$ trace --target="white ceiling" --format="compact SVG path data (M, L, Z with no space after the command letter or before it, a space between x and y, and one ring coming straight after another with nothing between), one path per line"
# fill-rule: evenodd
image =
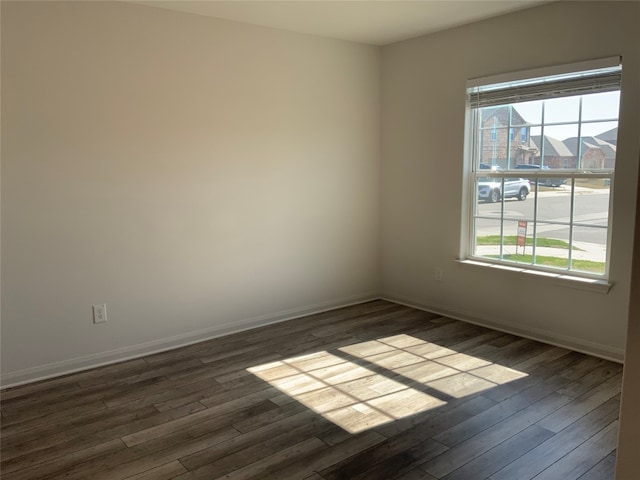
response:
M474 0L421 0L417 1L397 0L249 0L245 1L239 0L214 1L210 0L142 0L133 2L157 7L203 15L303 33L376 45L384 45L403 40L544 3L549 0L500 0L496 1Z

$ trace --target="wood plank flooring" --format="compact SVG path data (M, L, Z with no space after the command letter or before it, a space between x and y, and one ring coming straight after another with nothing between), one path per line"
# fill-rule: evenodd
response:
M141 480L166 479L388 480L392 479L495 480L613 480L622 365L383 301L375 301L257 329L134 360L6 390L1 393L1 475L4 480L73 479Z

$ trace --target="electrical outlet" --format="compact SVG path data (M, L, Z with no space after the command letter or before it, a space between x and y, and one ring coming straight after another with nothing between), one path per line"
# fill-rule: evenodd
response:
M94 324L107 322L107 317L106 304L97 304L99 305L94 305L92 306L93 310L93 320Z
M442 267L439 266L434 268L434 277L435 281L440 282L443 280L443 272Z

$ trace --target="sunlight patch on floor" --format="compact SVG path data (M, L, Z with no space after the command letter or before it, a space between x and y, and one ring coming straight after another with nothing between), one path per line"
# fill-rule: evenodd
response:
M447 397L462 398L524 377L528 374L483 359L462 353L407 335L403 334L350 345L339 348L336 354L322 351L252 367L247 370L350 433L357 433L402 418L445 405Z

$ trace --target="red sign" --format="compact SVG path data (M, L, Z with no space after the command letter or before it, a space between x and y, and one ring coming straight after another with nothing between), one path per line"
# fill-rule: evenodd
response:
M524 247L525 246L526 238L527 222L525 221L518 221L518 228L517 245L520 246Z

